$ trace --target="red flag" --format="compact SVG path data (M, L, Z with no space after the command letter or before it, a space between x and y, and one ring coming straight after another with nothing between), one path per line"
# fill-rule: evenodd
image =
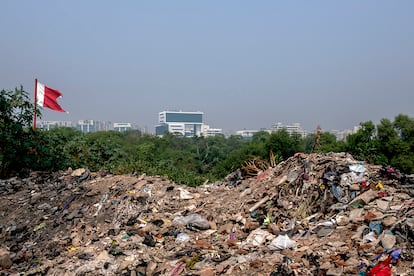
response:
M37 105L44 107L46 107L59 112L65 112L57 102L57 98L62 96L61 92L55 89L48 87L43 84L39 82L37 82L37 96L36 94L37 101Z

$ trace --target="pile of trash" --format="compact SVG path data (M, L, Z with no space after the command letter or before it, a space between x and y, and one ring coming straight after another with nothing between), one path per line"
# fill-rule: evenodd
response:
M222 181L193 188L177 184L159 176L113 175L106 172L91 172L82 168L53 174L34 172L25 179L14 178L0 181L0 275L200 275L205 276L225 274L234 275L414 275L414 185L407 180L410 176L397 176L394 172L356 160L347 153L311 154L299 153L274 167L263 170L256 177L244 179L238 171Z

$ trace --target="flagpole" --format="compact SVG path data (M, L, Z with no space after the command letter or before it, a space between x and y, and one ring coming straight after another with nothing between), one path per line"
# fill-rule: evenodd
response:
M38 81L36 77L35 81L34 94L34 120L33 129L35 133L36 131L36 119L37 115L36 111L37 103L37 85Z

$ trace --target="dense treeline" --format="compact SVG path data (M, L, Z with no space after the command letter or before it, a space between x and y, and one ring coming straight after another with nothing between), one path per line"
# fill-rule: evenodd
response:
M249 159L258 158L269 161L269 153L272 152L276 163L288 158L296 152L311 152L317 135L311 134L304 139L297 135L290 135L284 130L271 133L265 132L257 132L250 141L245 141L239 136L192 137L192 138L179 137L169 134L161 138L136 131L130 131L121 133L113 131L99 132L84 134L72 128L56 128L49 131L38 130L34 132L31 127L34 113L34 107L25 91L21 87L11 91L1 90L0 95L0 110L1 114L0 125L0 177L4 178L34 170L44 170L51 171L64 170L68 168L86 167L94 171L103 169L116 173L134 173L166 176L177 182L192 185L199 185L207 180L212 181L220 179L240 167ZM346 141L337 141L333 134L325 132L319 134L317 152L349 152L357 159L381 165L390 165L406 173L412 173L414 169L414 119L402 114L395 117L393 122L385 118L377 125L370 121L361 123L361 129L356 133L348 136ZM41 115L38 109L37 114Z

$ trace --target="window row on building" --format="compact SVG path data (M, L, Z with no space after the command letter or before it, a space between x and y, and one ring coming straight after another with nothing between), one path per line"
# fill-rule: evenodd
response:
M134 129L131 123L113 123L105 121L91 120L78 120L77 123L70 121L40 121L38 124L38 128L41 128L47 130L58 127L70 127L75 128L83 133L87 133L101 131L107 131L111 130L120 131L120 132Z
M212 128L208 125L204 124L203 119L204 113L199 111L194 112L174 111L163 111L159 113L158 120L158 124L155 128L155 133L157 136L161 136L168 132L169 133L186 137L201 136L214 136L212 135L222 134L222 129Z

